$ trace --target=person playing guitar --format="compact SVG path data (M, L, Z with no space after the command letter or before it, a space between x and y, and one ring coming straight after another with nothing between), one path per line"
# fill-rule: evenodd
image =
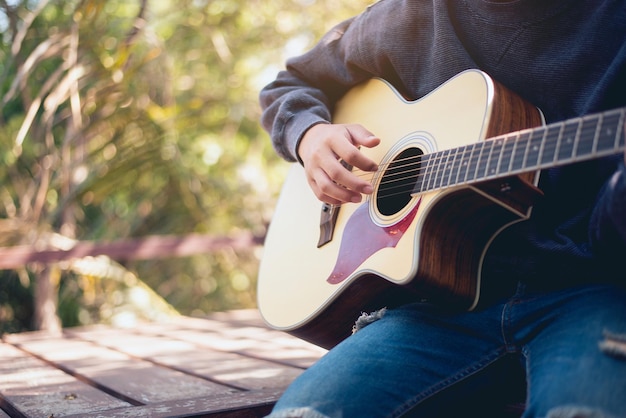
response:
M292 383L275 406L269 417L415 417L501 416L502 405L521 399L525 406L524 417L626 417L626 154L624 150L626 91L626 0L462 0L456 1L380 0L359 15L336 25L310 51L288 60L285 69L261 91L262 121L278 154L294 163L272 221L259 276L259 309L269 324L331 349L327 354ZM361 311L374 313L359 317L351 336L348 328Z

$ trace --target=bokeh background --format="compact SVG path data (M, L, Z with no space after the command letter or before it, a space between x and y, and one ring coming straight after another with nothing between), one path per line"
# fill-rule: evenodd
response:
M370 1L356 0L39 0L0 0L0 249L67 250L82 242L98 243L157 236L255 237L262 241L288 165L276 157L259 122L258 92L283 66L286 58L304 51L335 23L364 9ZM189 256L157 255L153 258L117 260L105 255L46 263L32 262L0 270L0 333L101 323L128 324L179 314L199 316L215 311L255 307L257 267L264 248L253 242L247 246L227 246Z

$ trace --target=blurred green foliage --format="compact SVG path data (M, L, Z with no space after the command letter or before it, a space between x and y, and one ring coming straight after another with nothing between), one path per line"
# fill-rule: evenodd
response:
M302 52L333 24L362 10L368 4L361 0L339 2L328 0L53 0L0 0L0 246L30 245L34 248L65 248L77 239L98 241L150 235L201 233L224 235L247 231L263 236L287 165L277 158L259 124L258 90L273 78L288 56ZM55 285L59 305L58 314L65 326L111 321L116 314L144 312L152 308L168 311L166 303L159 309L153 291L181 313L201 315L211 311L254 306L259 247L244 251L226 250L199 256L118 263L96 259L97 269L65 263L49 267L34 264L15 271L0 271L0 332L24 330L32 326L34 284L43 277ZM137 310L137 288L149 296L147 306Z

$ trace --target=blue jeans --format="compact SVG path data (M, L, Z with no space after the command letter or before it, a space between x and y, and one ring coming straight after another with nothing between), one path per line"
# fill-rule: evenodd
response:
M274 407L271 418L292 417L319 418L366 418L412 416L427 418L432 417L495 416L498 405L520 397L527 407L523 417L577 418L582 417L626 417L626 291L607 285L588 286L548 293L530 292L521 284L513 296L476 312L450 312L429 304L416 303L387 311L383 317L360 330L337 346L294 381Z

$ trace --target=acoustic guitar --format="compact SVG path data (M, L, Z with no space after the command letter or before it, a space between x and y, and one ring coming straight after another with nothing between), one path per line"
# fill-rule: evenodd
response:
M263 318L271 327L285 331L328 349L350 335L353 323L361 313L414 300L428 299L468 310L477 307L481 294L481 265L485 252L496 235L507 226L528 218L533 204L542 194L537 187L539 170L624 152L624 108L546 125L540 111L478 70L468 70L454 77L418 101L407 101L388 83L380 79L372 79L351 89L337 104L333 117L333 123L360 123L381 138L379 146L361 151L380 165L376 172L355 172L369 180L376 190L362 202L334 206L321 203L309 189L302 166L292 165L284 183L266 239L258 277L258 306Z

